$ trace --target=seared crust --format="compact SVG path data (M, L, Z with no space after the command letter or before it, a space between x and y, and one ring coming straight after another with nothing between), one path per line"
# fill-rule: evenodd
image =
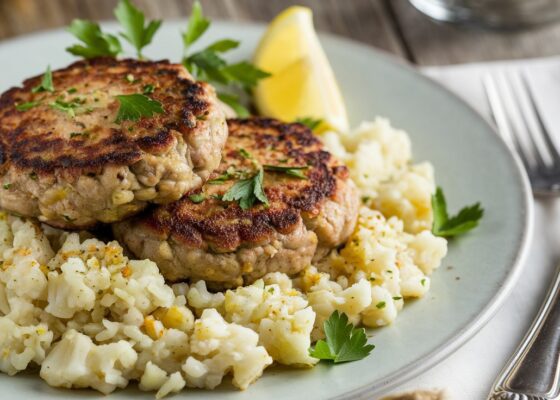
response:
M227 137L225 118L212 87L204 83L195 82L183 66L165 61L150 62L127 59L98 58L79 62L52 73L55 91L33 93L33 88L40 84L42 75L26 80L21 87L11 89L0 96L0 172L5 190L0 190L0 207L27 216L37 217L42 221L58 227L71 228L84 228L99 222L115 222L140 211L150 202L161 204L176 200L189 190L199 187L219 164L222 149ZM115 122L119 107L118 95L143 93L161 103L164 113L129 121ZM37 106L22 111L16 106L35 101Z
M60 169L96 171L107 165L130 165L140 160L143 152L160 153L169 148L173 141L173 130L180 132L186 137L197 134L197 122L210 112L210 104L204 97L206 91L204 83L194 82L182 66L165 61L149 62L127 59L100 58L80 61L53 73L55 92L32 93L32 89L40 84L42 76L27 79L22 86L10 89L0 97L0 156L3 166L11 164L23 172L31 170L38 174L48 174ZM137 122L128 121L118 124L114 122L119 106L116 95L142 93L147 85L154 85L154 92L149 96L162 104L165 113L142 119ZM73 110L76 115L73 119L66 113L51 106L58 99L67 102L77 99L81 104ZM39 100L39 105L25 111L17 111L16 105ZM84 132L84 135L70 135Z
M230 286L250 282L269 272L279 270L295 274L310 264L314 255L343 243L354 228L358 204L357 190L349 178L347 167L341 164L325 150L319 140L304 125L282 123L273 119L253 118L241 120L228 120L229 137L225 147L221 164L201 190L192 191L177 202L152 209L140 216L113 226L115 233L138 257L149 257L156 261L167 279L204 279L213 283L215 287ZM308 167L302 171L307 179L299 179L281 172L265 171L263 186L270 204L257 204L245 211L236 203L219 200L240 177L255 175L256 165ZM205 199L197 204L190 199L190 195L202 193ZM236 177L220 182L219 178L228 174ZM242 148L251 154L252 158L244 156ZM195 266L194 261L207 264Z

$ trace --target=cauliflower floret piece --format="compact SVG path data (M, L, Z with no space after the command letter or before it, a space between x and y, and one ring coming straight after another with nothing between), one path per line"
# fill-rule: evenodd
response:
M435 236L429 231L424 231L414 236L412 235L408 241L408 250L413 260L414 264L420 268L424 274L431 275L435 269L439 267L441 260L447 255L447 242L444 238Z
M266 348L268 352L276 362L286 365L297 366L311 366L317 363L318 360L310 356L308 352L311 345L311 340L310 335L314 325L315 317L315 313L311 307L307 307L297 311L288 317L280 318L276 319L272 318L265 318L261 320L258 331L261 344Z
M124 377L132 370L137 359L137 355L129 342L121 341L105 345L95 345L89 337L71 329L65 333L61 341L54 345L41 367L40 376L50 385L56 387L75 388L82 388L91 387L105 394L112 392L118 387L123 388L128 384L128 379Z
M181 391L185 387L186 383L180 372L175 372L169 376L169 377L165 382L160 388L156 394L156 399L160 399L166 396L171 393L175 393Z
M397 305L391 293L385 288L378 286L371 286L371 305L362 311L362 322L365 326L372 327L378 327L390 324L395 320L398 312Z
M431 202L432 195L435 191L435 184L433 168L430 163L422 163L410 167L390 180L383 182L378 189L378 195L373 202L374 208L380 211L387 217L395 216L402 220L406 231L412 233L418 233L425 230L430 230L432 226L433 216Z
M160 368L155 364L150 361L146 364L144 371L140 380L139 385L140 390L147 391L152 391L157 390L168 380L167 372Z
M309 303L317 315L312 336L313 340L317 340L324 337L323 324L331 315L336 310L343 312L348 316L349 322L355 325L359 324L361 319L360 313L364 311L372 302L371 285L366 279L360 280L344 290L337 282L328 281L330 277L324 273L318 273L314 266L306 270L304 274L304 280L314 281L318 282L306 291ZM322 283L326 281L330 284Z
M61 272L55 271L48 272L48 304L45 310L56 317L61 318L72 318L76 312L83 310L90 311L94 308L96 297L95 291L87 284L86 279L87 267L81 259L77 258L71 258L60 267ZM108 273L106 276L108 285L109 276Z
M226 374L231 370L233 375L233 384L240 389L245 389L260 376L266 367L273 361L264 347L258 345L259 336L252 330L233 323L227 323L215 309L205 309L202 314L201 318L195 322L194 332L190 342L192 354L185 362L182 368L186 377L187 384L195 387L212 389L219 385Z
M160 399L168 395L168 394L181 391L185 387L186 383L179 371L175 372L168 376L167 372L150 361L146 366L143 374L140 380L139 388L144 391L152 391L157 390L156 399Z
M0 358L0 371L12 375L18 372L26 369L30 362L41 364L45 358L46 352L50 347L53 339L53 332L49 331L48 327L44 324L29 326L19 326L7 317L0 317L0 347L1 351Z
M278 275L266 278L270 280L275 279L282 283L282 287L277 284L265 285L263 280L258 280L250 286L242 287L226 292L224 304L224 315L227 320L250 328L259 333L260 343L264 346L275 361L287 365L313 365L318 361L309 356L310 336L315 318L315 314L308 304L302 293L292 288L291 281L283 279Z
M154 362L161 368L170 373L180 370L181 366L186 358L190 355L189 336L184 332L174 329L166 329L160 338L152 342L139 353L138 360L136 365L136 369L140 374L149 361Z
M198 281L189 287L188 292L186 297L189 305L190 306L195 309L196 313L200 316L203 311L210 308L221 310L224 300L224 296L223 292L211 293L207 290L206 281Z

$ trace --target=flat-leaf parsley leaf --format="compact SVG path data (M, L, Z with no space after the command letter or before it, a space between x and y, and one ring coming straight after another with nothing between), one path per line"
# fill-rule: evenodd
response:
M268 205L268 199L263 189L264 170L260 168L257 174L250 178L239 180L222 196L222 201L237 201L240 207L244 210L251 208L257 201L266 205Z
M367 343L367 337L363 328L356 328L349 322L346 314L334 311L329 318L323 323L326 340L319 340L314 347L309 349L309 354L313 357L323 360L330 360L335 363L339 363L360 360L369 355L375 346Z
M202 13L202 8L199 2L195 1L192 7L191 15L188 21L187 30L183 34L183 41L185 50L199 38L208 28L210 24L210 20L205 18Z
M484 214L484 210L479 203L462 208L456 216L449 217L448 213L446 200L442 189L438 187L435 194L432 196L433 222L432 232L437 236L446 237L451 237L463 234L477 227Z
M116 36L102 32L100 26L96 23L86 20L74 19L67 30L84 43L82 44L76 44L66 49L69 53L86 58L92 58L102 56L106 56L115 57L123 51L119 40Z
M142 49L152 42L153 37L162 24L162 20L156 20L150 21L145 27L145 16L140 10L132 5L129 0L120 0L114 11L115 16L125 31L120 35L136 48L138 58L142 59Z
M161 114L164 112L161 103L142 94L132 94L128 95L120 95L116 96L120 104L117 116L115 122L120 123L126 120L135 121L143 117L150 117L157 113Z

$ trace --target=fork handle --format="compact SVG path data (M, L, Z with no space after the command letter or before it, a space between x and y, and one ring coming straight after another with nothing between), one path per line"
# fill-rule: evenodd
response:
M497 379L488 400L550 400L557 399L560 395L560 266L554 280L539 312L529 331L519 347Z

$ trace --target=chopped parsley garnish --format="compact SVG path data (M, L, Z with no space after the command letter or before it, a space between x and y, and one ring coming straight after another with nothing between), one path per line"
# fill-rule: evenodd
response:
M4 185L3 183L3 187L5 190L9 190L12 184L10 183L5 183Z
M376 308L378 309L382 309L385 308L386 304L386 302L385 301L381 301L376 304Z
M216 178L213 179L208 181L207 183L210 184L217 185L215 184L220 184L233 178L232 174L228 173L230 172L226 172Z
M21 111L26 111L35 107L39 105L41 103L38 101L30 101L32 102L27 102L16 105L16 110Z
M161 103L142 94L131 94L129 95L118 95L116 97L120 104L117 116L115 122L120 123L125 120L136 121L143 117L150 117L157 113L162 114L164 111Z
M202 193L196 193L198 194L193 194L188 196L188 197L193 203L197 204L203 202L206 198L206 196Z
M71 132L70 134L70 138L81 137L85 138L89 137L90 133L85 131L83 132Z
M260 168L257 174L252 177L237 181L222 197L222 201L237 201L242 210L250 209L257 201L268 206L268 199L263 189L264 172L262 168Z
M322 119L317 119L309 117L301 117L303 118L298 118L294 121L301 124L302 124L308 127L309 129L314 130L323 122Z
M116 36L102 32L99 24L87 20L75 19L67 30L84 44L76 44L66 49L69 53L86 58L91 58L103 56L115 57L122 52L122 47L119 40Z
M253 157L251 153L250 153L246 150L242 148L238 150L239 154L245 159L252 159Z
M191 46L206 32L210 25L210 20L204 17L200 3L195 0L186 30L182 35L184 50L183 64L197 79L207 81L218 87L218 97L235 111L241 118L249 115L248 110L242 105L239 93L233 93L229 90L223 90L227 87L236 90L242 89L248 92L257 84L259 80L270 76L270 74L257 68L252 64L246 61L230 64L220 55L239 46L239 42L231 39L218 40L201 50L193 53L189 52Z
M77 92L77 89L72 87L73 88L69 88L67 91L68 94L73 94Z
M144 86L142 91L144 95L152 94L155 90L155 89L154 85L150 84L148 84Z
M363 328L356 328L349 322L346 314L334 311L329 318L323 325L326 338L317 342L315 346L309 349L309 354L313 357L323 360L329 360L338 363L361 360L369 355L375 346L367 343L367 337Z
M421 280L421 285L424 286L425 286L426 282L426 279L424 278L422 279Z
M46 70L45 74L43 76L40 84L32 89L32 93L45 92L43 91L54 92L54 88L52 78L52 74L51 70L50 65L49 65Z
M121 25L124 31L120 34L124 38L135 48L139 59L143 58L142 53L142 49L146 46L150 44L155 34L162 24L162 20L154 20L145 25L145 16L140 10L132 5L129 0L120 0L114 11L115 16Z
M77 98L68 102L61 99L63 98L58 98L53 102L49 103L50 107L66 113L71 117L75 117L75 109L82 105L84 102L84 100Z
M287 175L295 177L299 179L307 179L307 176L301 171L308 169L308 166L284 166L268 165L264 165L264 169L267 171L279 172L284 173Z
M396 301L401 300L402 300L402 297L400 296L396 296L392 298L392 299Z
M33 172L30 173L29 176L32 180L37 180L38 178L38 177L37 173L33 171Z
M442 189L438 187L435 194L432 197L433 221L432 231L436 236L447 237L451 237L463 234L477 227L484 214L484 210L479 203L464 207L460 210L458 214L452 217L448 215L446 200Z

